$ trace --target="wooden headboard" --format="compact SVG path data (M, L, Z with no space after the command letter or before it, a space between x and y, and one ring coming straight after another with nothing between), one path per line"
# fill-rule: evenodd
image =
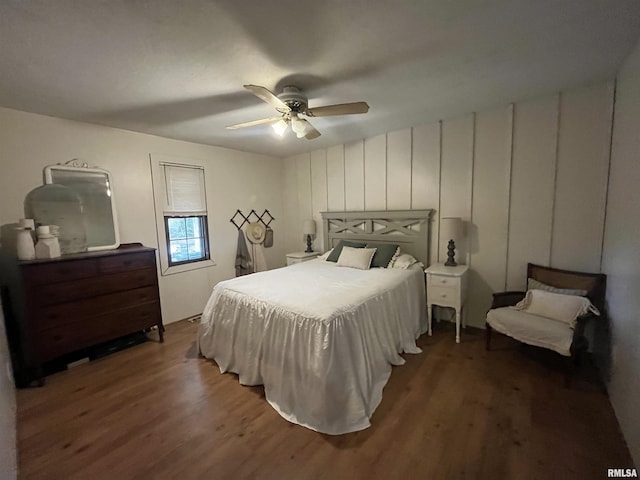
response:
M362 211L330 212L321 212L323 222L324 242L326 250L334 247L340 240L348 240L366 242L396 243L400 245L401 251L410 254L427 266L429 265L430 251L430 226L433 209L421 210Z

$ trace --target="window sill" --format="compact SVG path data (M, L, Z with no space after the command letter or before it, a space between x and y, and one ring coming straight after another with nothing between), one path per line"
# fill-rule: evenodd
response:
M172 266L162 266L161 271L161 275L165 276L182 273L194 270L216 266L215 262L211 259L203 260L204 261L192 262L187 264Z

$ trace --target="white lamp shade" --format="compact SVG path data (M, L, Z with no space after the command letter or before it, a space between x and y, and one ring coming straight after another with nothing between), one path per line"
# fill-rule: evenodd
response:
M283 136L284 132L287 130L288 124L284 119L280 119L279 121L273 124L272 123L272 127L278 136Z
M446 242L453 240L454 242L458 242L462 239L463 235L463 228L462 219L459 217L442 217L440 223L441 238Z
M292 129L296 134L297 138L301 138L305 136L307 132L309 124L304 119L300 119L297 115L291 116L291 125Z
M314 220L305 220L303 224L303 231L304 235L315 235L316 231L316 225Z

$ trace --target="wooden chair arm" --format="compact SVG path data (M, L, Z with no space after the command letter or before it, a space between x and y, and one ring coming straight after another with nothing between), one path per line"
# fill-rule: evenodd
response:
M491 307L491 309L504 307L509 306L514 306L526 296L526 292L518 291L508 291L504 292L493 293L493 301Z

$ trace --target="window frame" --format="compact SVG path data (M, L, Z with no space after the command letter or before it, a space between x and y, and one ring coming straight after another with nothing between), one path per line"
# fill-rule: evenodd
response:
M212 189L210 172L207 161L164 154L149 153L149 162L152 178L153 198L155 209L155 220L157 253L159 272L162 277L186 272L208 268L216 266L214 256L213 235L211 229L211 206L208 191ZM204 178L204 188L205 210L200 214L192 216L205 215L207 223L206 231L208 259L201 259L173 265L169 265L169 245L166 239L168 235L164 220L167 197L167 188L164 166L200 168L203 172ZM182 216L190 216L188 213Z
M183 216L163 214L167 255L168 266L173 267L200 262L210 260L210 252L208 232L208 215L187 215ZM182 261L173 261L171 254L171 242L168 223L170 219L175 219L177 218L181 219L198 218L201 220L201 225L202 237L185 237L185 240L190 240L198 238L203 240L204 253L201 257L194 259L190 259Z

